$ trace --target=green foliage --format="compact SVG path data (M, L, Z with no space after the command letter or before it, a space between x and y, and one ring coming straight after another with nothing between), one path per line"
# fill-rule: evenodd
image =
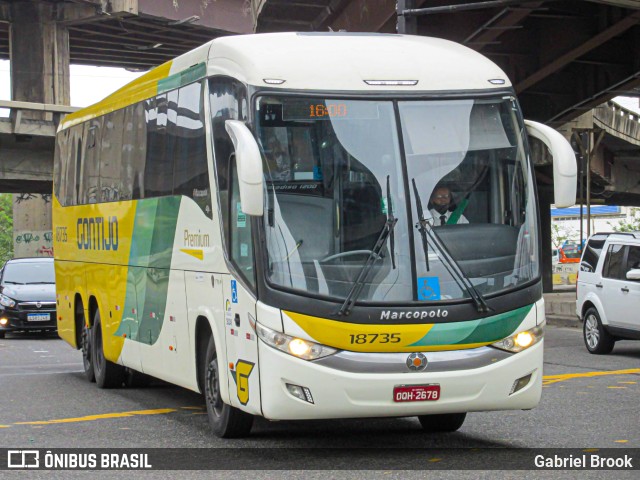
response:
M551 231L552 243L554 248L558 249L562 246L565 241L569 239L569 235L565 232L561 231L557 224L551 224Z
M617 225L611 224L609 221L609 225L617 232L636 232L640 231L640 209L636 208L632 208L629 216L624 220L620 220Z
M7 260L13 257L13 214L12 195L4 193L5 194L0 194L0 266Z

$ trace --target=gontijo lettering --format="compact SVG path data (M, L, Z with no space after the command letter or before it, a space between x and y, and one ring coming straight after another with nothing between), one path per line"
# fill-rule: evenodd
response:
M118 220L116 216L111 216L106 219L103 217L82 217L77 219L77 245L80 250L108 250L118 251Z

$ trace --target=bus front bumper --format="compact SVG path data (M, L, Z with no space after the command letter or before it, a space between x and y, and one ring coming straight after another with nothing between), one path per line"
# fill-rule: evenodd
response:
M341 370L299 359L270 347L259 340L260 376L262 408L264 417L274 420L288 420L372 417L396 417L478 411L532 409L540 402L542 385L543 341L522 352L499 359L498 350L495 362L478 368L430 372L428 367L422 372L390 373L360 373ZM434 401L394 402L394 387L404 385L435 385L440 385L440 397ZM309 394L310 399L302 400L291 394L287 384L299 387ZM515 383L530 374L530 380L524 387L512 394ZM425 352L427 359L432 354Z

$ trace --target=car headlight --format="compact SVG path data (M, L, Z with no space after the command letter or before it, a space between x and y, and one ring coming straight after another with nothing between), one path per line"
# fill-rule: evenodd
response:
M275 331L256 323L255 327L259 338L268 345L296 357L306 360L313 360L331 355L337 352L336 349L309 341L294 337Z
M7 295L0 294L0 304L3 306L12 308L15 307L16 303L14 300L6 296Z
M531 329L519 332L512 335L490 345L496 348L515 353L520 352L534 345L543 339L545 323L542 324Z

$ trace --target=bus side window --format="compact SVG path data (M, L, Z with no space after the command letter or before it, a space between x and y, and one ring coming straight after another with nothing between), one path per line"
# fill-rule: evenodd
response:
M120 200L133 200L145 198L144 189L144 175L147 151L147 124L145 114L145 105L143 101L139 103L126 107L124 115L124 122L121 159L122 158L120 174Z
M211 198L209 186L209 171L207 162L202 89L202 83L195 83L182 87L178 92L177 120L175 127L175 147L174 180L173 194L186 196L192 198L200 207L208 217L212 218Z
M246 120L247 109L246 104L246 88L242 84L235 80L223 77L215 77L210 79L210 96L213 140L216 176L221 211L224 229L224 241L228 243L230 223L232 219L229 215L229 169L234 148L230 138L225 128L225 120L234 119Z
M255 288L255 276L253 256L251 225L251 218L242 212L239 190L239 184L234 154L230 162L231 187L229 207L230 211L229 239L230 245L230 257L233 262L238 268L243 277Z
M96 203L100 200L98 194L100 179L100 148L103 118L99 117L84 124L85 149L82 163L83 167L81 173L82 178L81 187L79 190L78 204L85 204Z
M167 152L167 131L169 102L166 93L153 99L149 99L145 102L147 126L147 147L144 177L145 197L156 197L172 195L173 181L173 152Z

